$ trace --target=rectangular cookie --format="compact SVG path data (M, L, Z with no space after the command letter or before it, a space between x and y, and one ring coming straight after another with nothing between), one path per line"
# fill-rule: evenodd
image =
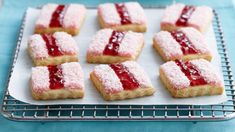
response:
M42 100L61 99L73 98L72 99L78 98L82 98L84 95L84 81L83 72L78 62L72 62L70 63L65 63L61 65L53 66L43 66L33 67L32 69L32 73L30 83L31 90L32 96L35 100Z
M96 66L95 67L93 71L91 72L90 77L96 88L98 90L105 100L111 101L112 100L121 100L140 97L147 96L154 94L155 90L152 85L150 80L145 72L136 62L132 61L127 61L125 62L112 64L106 65L108 64L103 64Z
M35 31L35 33L41 34L44 33L53 33L59 31L63 31L68 33L72 35L76 35L78 34L83 23L85 18L86 9L84 5L78 4L71 4L65 5L59 4L61 5L49 3L43 6L40 12L40 14L36 22Z
M210 25L211 25L213 18L213 11L210 7L206 6L198 6L186 5L179 3L178 3L167 7L168 8L166 8L161 21L161 30L172 31L172 30L176 30L183 27L192 27L200 31L201 32L206 32L209 26Z
M124 32L119 31L115 31L111 29L102 29L97 32L88 48L87 53L87 62L92 63L114 63L121 62L129 60L136 60L140 53L144 44L144 37L142 33L138 33L130 31Z
M73 38L72 37L72 36L64 32L56 32L52 34L35 34L30 37L28 41L28 48L29 54L33 61L36 66L40 66L55 65L61 64L67 62L73 62L78 61L78 48L77 44Z
M218 95L222 94L224 90L223 81L211 63L203 59L199 59L195 60L185 61L180 60L172 61L167 62L160 66L160 77L163 83L166 87L173 97L179 98L183 98L199 96L210 95Z
M98 6L98 19L101 27L104 28L111 28L118 31L129 31L129 30L137 32L145 32L147 29L147 22L145 14L143 9L141 6L138 2L126 2L124 3L108 3L102 4Z
M212 57L212 54L203 36L200 32L195 29L190 27L185 27L187 28L183 28L176 30L174 30L170 32L166 31L161 31L154 36L153 41L153 46L155 49L165 61L176 60L176 59L187 60L198 59L202 58L211 61Z

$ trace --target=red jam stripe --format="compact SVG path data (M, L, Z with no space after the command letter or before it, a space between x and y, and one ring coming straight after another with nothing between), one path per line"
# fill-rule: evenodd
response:
M200 75L200 71L197 70L194 65L187 61L188 62L184 62L180 60L176 60L175 63L179 66L181 70L186 76L190 81L190 86L194 86L203 85L207 84L207 83L204 78Z
M133 74L131 74L125 66L121 64L110 64L109 66L112 68L120 80L125 91L126 90L133 90L139 87L140 85L136 79L134 78Z
M127 24L131 24L132 23L128 12L126 7L125 4L121 3L116 3L115 6L118 13L121 19L121 24L123 25Z
M61 51L60 52L60 48L56 45L56 41L52 34L43 34L41 35L46 44L47 50L48 50L48 54L51 56L58 56L63 55Z
M111 36L109 40L109 42L106 46L103 52L104 55L110 55L114 56L119 54L118 53L119 47L125 35L125 33L123 32L113 31Z
M192 44L192 43L186 35L181 31L172 31L171 34L176 41L181 45L181 49L184 55L185 54L195 54L199 52L194 48L194 46Z
M176 25L179 26L187 26L188 19L190 18L192 14L195 10L195 7L193 6L188 6L186 5L183 9L179 18L176 22Z
M53 13L51 17L51 18L50 22L49 27L62 27L62 23L63 17L64 17L63 12L65 8L65 5L58 5L56 9Z
M64 88L64 82L63 75L61 67L57 66L48 66L49 76L50 89L57 89Z

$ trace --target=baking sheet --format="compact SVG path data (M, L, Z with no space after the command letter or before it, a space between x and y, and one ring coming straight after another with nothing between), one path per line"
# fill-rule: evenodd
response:
M39 101L33 100L30 92L29 85L29 80L31 72L32 62L27 52L27 41L29 36L33 34L36 19L39 14L39 9L28 8L26 18L25 28L24 28L22 41L18 57L10 80L8 89L11 96L18 100L31 104L43 105L70 104L102 104L135 105L157 105L164 104L172 105L176 104L181 105L203 105L216 104L227 101L227 97L224 91L223 95L208 96L189 98L179 99L173 98L165 88L161 82L159 76L159 66L164 63L160 57L152 47L152 38L156 32L160 32L160 20L163 13L163 9L145 9L146 14L148 19L148 31L144 34L145 38L145 45L137 61L146 71L150 78L156 90L155 95L141 98L125 100L121 101L104 101L100 94L97 92L92 83L89 79L89 75L93 68L97 64L90 64L86 63L86 51L90 43L92 38L95 34L100 28L97 19L97 13L95 9L89 9L87 13L86 19L84 24L79 35L73 38L78 42L80 54L79 55L80 63L83 69L85 76L85 95L83 99L71 99L59 100ZM220 57L217 51L216 41L212 25L209 29L205 36L207 43L208 41L209 46L212 51L214 57L212 62L223 79L221 68Z

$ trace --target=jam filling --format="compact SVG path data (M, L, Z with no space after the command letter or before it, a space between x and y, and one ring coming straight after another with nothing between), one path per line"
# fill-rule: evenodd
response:
M58 5L56 9L53 13L51 17L51 18L50 22L49 27L62 27L62 21L64 16L63 12L64 14L65 5Z
M41 35L46 44L47 50L48 50L48 54L51 56L58 56L63 55L63 54L60 49L56 44L56 41L52 34L43 34Z
M176 25L179 26L187 26L187 23L192 14L195 10L195 7L193 6L185 6L183 9L179 18L176 22Z
M184 62L180 60L176 60L175 63L179 66L181 70L186 76L190 81L190 86L194 86L203 85L207 84L207 83L204 78L200 75L200 71L197 70L194 65L187 61L188 62Z
M140 85L136 79L134 78L133 74L131 74L125 66L121 64L110 64L109 66L112 68L120 80L125 91L126 90L133 90L139 87Z
M125 33L123 32L113 31L111 36L109 40L109 42L106 46L103 52L104 55L110 55L114 56L119 54L118 53L119 47L125 35Z
M117 4L119 3L116 3L115 6L118 13L121 19L121 24L123 25L127 24L131 24L131 22L132 24L131 19L128 12L126 7L125 4L121 3Z
M194 48L194 46L192 44L192 43L186 35L181 31L172 31L171 34L176 41L181 45L181 49L184 55L185 54L195 54L199 52Z
M64 82L63 75L61 67L57 66L48 66L49 76L50 89L59 89L64 87Z

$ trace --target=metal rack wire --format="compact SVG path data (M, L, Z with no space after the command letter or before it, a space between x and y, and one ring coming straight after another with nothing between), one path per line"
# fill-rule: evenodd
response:
M54 106L46 105L33 105L21 102L11 97L8 92L7 87L3 99L1 111L4 117L12 120L23 121L66 121L89 120L154 120L158 121L162 120L167 121L171 120L184 121L211 121L226 120L235 117L235 99L233 79L232 72L229 59L227 53L223 33L218 15L214 10L214 18L213 25L217 43L219 53L221 57L222 69L224 77L225 89L226 93L228 97L228 101L220 104L212 105L146 105L84 105L52 105ZM8 80L9 81L14 65L16 61L23 33L24 25L25 21L24 19L20 30L19 39L18 39L12 66Z

